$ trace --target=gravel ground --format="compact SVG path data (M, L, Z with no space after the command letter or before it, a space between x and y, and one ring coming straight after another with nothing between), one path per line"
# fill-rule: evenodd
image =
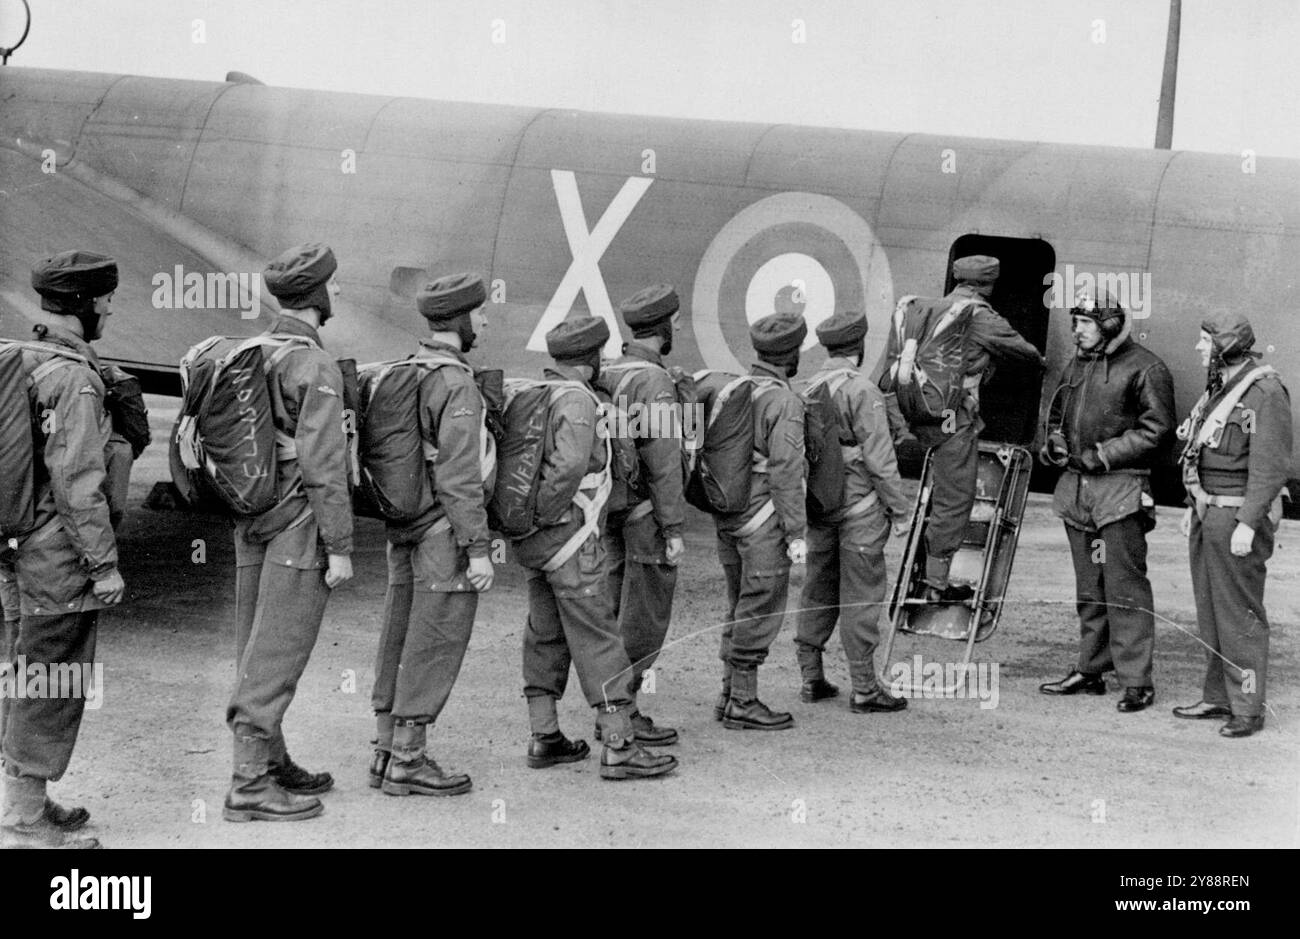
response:
M1053 699L1037 694L1037 684L1064 676L1075 659L1073 580L1065 538L1045 495L1032 495L1001 627L975 653L998 666L996 708L972 699L916 700L901 714L863 716L850 713L844 700L800 704L790 615L759 678L763 700L795 714L795 730L769 734L726 731L710 717L719 671L715 648L725 592L707 517L692 518L673 627L644 708L660 722L681 729L680 770L665 779L613 783L598 778L597 760L535 772L524 765L527 727L520 677L520 643L527 602L519 569L508 565L484 601L459 682L431 740L438 760L474 776L473 792L453 799L389 798L364 784L372 724L368 701L385 585L382 526L360 522L355 579L331 598L318 644L285 723L292 754L307 767L332 771L338 782L320 819L292 825L228 824L219 815L229 777L230 741L222 720L233 673L233 553L225 521L173 511L133 510L121 538L130 601L101 619L100 651L106 669L103 707L87 714L70 772L53 791L62 802L87 805L93 816L90 831L109 847L424 846L1284 847L1300 844L1297 649L1300 618L1300 522L1284 523L1270 570L1268 602L1273 628L1268 725L1262 734L1237 742L1218 738L1215 724L1175 720L1168 708L1198 701L1204 658L1196 633L1185 545L1177 530L1178 509L1163 509L1149 544L1157 609L1156 706L1136 715L1119 714L1113 675L1107 696ZM136 469L135 505L166 475L165 436L176 402L154 399L155 442ZM566 733L591 740L592 718L573 679L560 711ZM959 657L958 644L903 638L894 659ZM829 677L847 686L843 652L834 638L827 655ZM197 539L203 539L207 563L193 563ZM803 570L795 569L790 595L797 598ZM891 569L902 543L891 542Z

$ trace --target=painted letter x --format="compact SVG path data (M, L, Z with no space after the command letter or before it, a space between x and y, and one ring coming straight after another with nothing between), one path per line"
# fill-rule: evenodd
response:
M546 351L544 335L567 316L580 290L584 292L590 314L606 319L611 334L605 350L607 356L617 356L621 350L621 332L599 266L600 259L654 179L646 177L629 177L592 230L588 228L575 176L572 171L552 170L551 174L562 221L572 257L571 263L529 340L527 348L531 351Z

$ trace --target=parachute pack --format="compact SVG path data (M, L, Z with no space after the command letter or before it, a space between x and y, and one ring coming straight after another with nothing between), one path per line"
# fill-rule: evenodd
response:
M555 403L567 392L578 390L600 403L585 384L577 381L551 380L505 379L504 384L504 406L501 420L502 432L498 443L496 480L487 508L490 527L510 538L520 539L536 531L538 486L545 453L545 440ZM604 493L600 498L601 506L607 498L611 468L607 465L602 472Z
M649 413L629 414L626 401L628 384L637 372L661 367L647 362L634 361L605 367L601 375L610 380L601 383L609 392L613 487L608 508L611 514L633 506L640 488L640 465L634 441L640 433L666 435L679 438L684 486L688 483L695 466L703 428L694 421L699 399L694 377L678 368L664 369L674 384L674 399L665 415L662 404L651 403Z
M818 520L828 519L842 507L845 470L842 448L848 435L833 401L833 395L854 373L846 368L818 376L801 392L805 413L805 447L808 470L806 496L806 507L809 517Z
M703 370L694 374L693 379L698 403L703 406L703 427L698 430L694 448L694 464L687 480L685 495L690 504L710 514L728 514L741 511L748 505L754 449L753 401L755 382L750 376L738 376L714 370Z
M939 424L959 408L966 392L963 385L965 346L967 328L980 301L969 298L956 301L905 296L899 300L892 319L887 350L888 366L882 381L882 390L896 395L900 411L909 424Z
M147 407L144 402L141 384L138 379L115 366L105 365L100 369L105 386L105 408L110 416L114 432L121 435L130 445L133 458L138 458L151 441Z
M360 485L353 497L359 513L396 522L415 521L432 507L434 499L432 465L438 453L435 445L423 439L419 418L426 377L443 367L459 369L476 378L471 367L451 357L414 357L406 359L368 364L358 369L358 425L360 448ZM480 464L486 492L491 492L496 468L496 444L486 418L489 409L485 402L485 419L480 429Z
M267 376L272 366L294 350L313 347L309 340L265 334L246 339L215 336L193 346L181 360L182 404L172 439L172 478L184 499L194 505L214 497L230 511L239 516L258 516L277 505L277 431L274 425Z
M0 439L5 443L0 455L0 539L8 539L31 530L34 524L36 467L39 433L33 424L34 420L28 389L46 373L73 362L89 365L85 358L59 346L40 343L0 341ZM52 357L28 374L23 355L25 350L49 353Z

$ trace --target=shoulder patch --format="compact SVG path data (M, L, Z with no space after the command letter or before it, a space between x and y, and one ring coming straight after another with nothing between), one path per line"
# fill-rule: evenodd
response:
M450 416L452 418L471 417L474 413L472 409L464 407L461 407L452 412Z
M79 389L78 394L83 394L98 395L98 392L92 385L88 384Z
M316 389L321 393L337 397L339 396L336 390L328 385L322 384Z

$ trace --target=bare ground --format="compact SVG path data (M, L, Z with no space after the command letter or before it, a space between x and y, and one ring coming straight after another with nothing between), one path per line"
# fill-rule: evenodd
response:
M360 522L355 580L332 597L317 647L285 722L292 753L305 766L333 771L338 781L321 819L290 825L224 823L219 810L229 778L230 745L223 714L233 675L233 554L225 521L136 507L121 537L130 602L102 618L100 647L105 669L104 707L87 713L77 753L55 797L90 808L93 832L110 847L425 846L1281 847L1300 844L1300 690L1297 683L1300 610L1300 525L1284 522L1270 570L1268 602L1273 627L1267 729L1247 740L1221 740L1213 723L1176 721L1168 708L1198 700L1203 662L1177 510L1163 509L1149 545L1157 609L1156 707L1135 715L1118 714L1115 681L1106 697L1046 698L1036 685L1065 675L1075 658L1073 580L1065 538L1045 496L1034 495L999 632L976 648L978 660L999 663L997 707L981 708L976 700L916 700L900 714L858 716L840 700L800 704L790 615L760 676L763 699L796 715L796 729L772 734L726 731L710 717L719 671L716 628L726 609L709 520L693 519L672 630L644 708L659 721L680 728L679 771L665 779L615 783L599 779L596 760L537 772L524 765L527 726L520 679L520 642L526 604L519 569L507 565L484 601L461 676L432 740L437 758L474 776L473 793L451 799L389 798L364 784L372 725L368 699L385 586L382 526ZM163 444L175 402L155 398L155 442L135 472L135 505L167 471ZM560 710L565 732L591 740L592 718L574 680ZM894 658L955 659L959 645L903 639ZM847 686L843 654L835 638L827 654L830 678ZM196 538L206 543L206 564L192 563ZM790 594L797 598L803 570L796 568Z

